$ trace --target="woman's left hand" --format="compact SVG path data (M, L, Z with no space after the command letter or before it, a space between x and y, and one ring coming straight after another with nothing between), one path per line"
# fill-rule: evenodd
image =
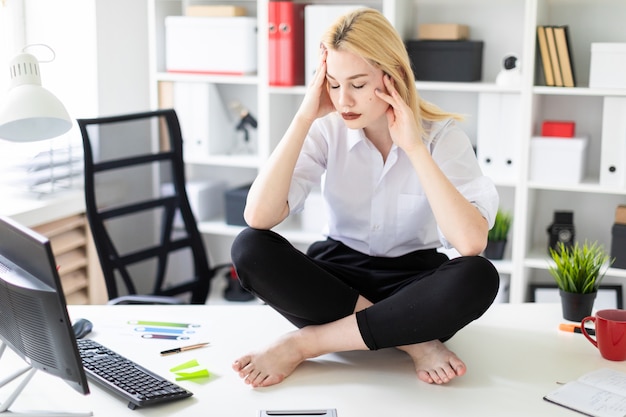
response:
M381 99L390 105L386 113L389 129L392 139L395 144L406 152L422 144L413 112L409 106L403 100L395 88L394 82L388 74L383 74L383 80L388 94L378 89L376 91L376 95Z

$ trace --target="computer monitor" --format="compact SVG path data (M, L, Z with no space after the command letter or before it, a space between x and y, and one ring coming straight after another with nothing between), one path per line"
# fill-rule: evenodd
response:
M0 341L17 353L33 370L40 370L60 378L81 394L89 394L89 388L67 310L66 303L50 241L45 237L5 217L0 217Z

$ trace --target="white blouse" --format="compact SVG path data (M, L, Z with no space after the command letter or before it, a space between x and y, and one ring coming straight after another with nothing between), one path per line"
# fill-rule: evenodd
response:
M349 129L337 113L332 113L323 118L316 120L309 131L295 169L288 198L291 213L297 213L303 210L305 199L314 186L321 186L328 222L326 234L353 249L371 256L397 257L415 250L450 246L438 227L435 218L417 175L407 155L394 144L384 164L381 154L367 138L362 130ZM499 203L499 197L495 186L490 178L483 176L470 141L466 134L451 120L434 123L425 122L424 127L429 134L426 142L435 161L459 192L481 212L492 227Z

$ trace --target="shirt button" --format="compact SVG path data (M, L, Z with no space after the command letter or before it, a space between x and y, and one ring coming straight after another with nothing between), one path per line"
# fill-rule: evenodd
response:
M376 231L380 229L380 225L374 225L372 228L372 230Z

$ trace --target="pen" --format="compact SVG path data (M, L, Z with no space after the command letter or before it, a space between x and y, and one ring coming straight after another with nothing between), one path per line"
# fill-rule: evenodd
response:
M582 331L580 325L572 324L567 324L563 323L559 325L559 330L568 332L572 332L582 334ZM595 335L595 330L586 328L587 333L590 335Z
M161 356L162 356L179 353L185 351L200 348L209 345L209 341L204 343L200 343L188 346L181 347L162 351L160 352Z

